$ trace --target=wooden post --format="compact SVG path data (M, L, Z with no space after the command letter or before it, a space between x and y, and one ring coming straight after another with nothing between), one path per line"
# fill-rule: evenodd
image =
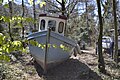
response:
M47 60L48 48L48 44L50 41L50 34L51 30L52 29L48 28L46 37L46 41L45 52L45 56L44 69L44 74L48 73L47 72Z

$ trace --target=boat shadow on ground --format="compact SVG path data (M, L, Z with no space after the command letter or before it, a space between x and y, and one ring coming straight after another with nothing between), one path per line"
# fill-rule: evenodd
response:
M38 74L40 77L45 76L43 78L46 80L102 80L102 79L98 74L94 72L85 64L76 59L70 59L66 61L49 70L48 71L46 75L43 75L43 71L41 67L39 67L41 66L35 63L35 65L34 65Z

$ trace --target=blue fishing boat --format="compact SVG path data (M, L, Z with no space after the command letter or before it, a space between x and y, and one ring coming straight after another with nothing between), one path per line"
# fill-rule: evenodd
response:
M63 16L56 17L45 15L47 14L41 14L39 17L39 28L38 32L35 32L28 35L28 40L34 40L38 42L40 47L29 44L29 48L30 52L35 60L36 60L38 64L40 64L44 71L46 71L56 65L66 60L71 56L74 51L78 52L80 51L78 46L76 42L75 41L64 36L65 31L66 27L66 22L67 18Z

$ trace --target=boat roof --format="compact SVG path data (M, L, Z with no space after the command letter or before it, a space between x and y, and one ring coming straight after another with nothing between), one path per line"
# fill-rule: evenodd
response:
M67 20L67 17L63 15L56 16L54 15L50 15L44 14L40 14L39 17L48 17L57 18L65 20Z

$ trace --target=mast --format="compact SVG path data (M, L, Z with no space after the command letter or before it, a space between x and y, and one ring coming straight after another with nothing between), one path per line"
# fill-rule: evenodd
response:
M50 31L51 31L50 27L48 27L47 32L46 40L45 49L45 55L44 68L44 74L48 73L47 72L47 61L48 49L49 49L48 45L50 41Z

